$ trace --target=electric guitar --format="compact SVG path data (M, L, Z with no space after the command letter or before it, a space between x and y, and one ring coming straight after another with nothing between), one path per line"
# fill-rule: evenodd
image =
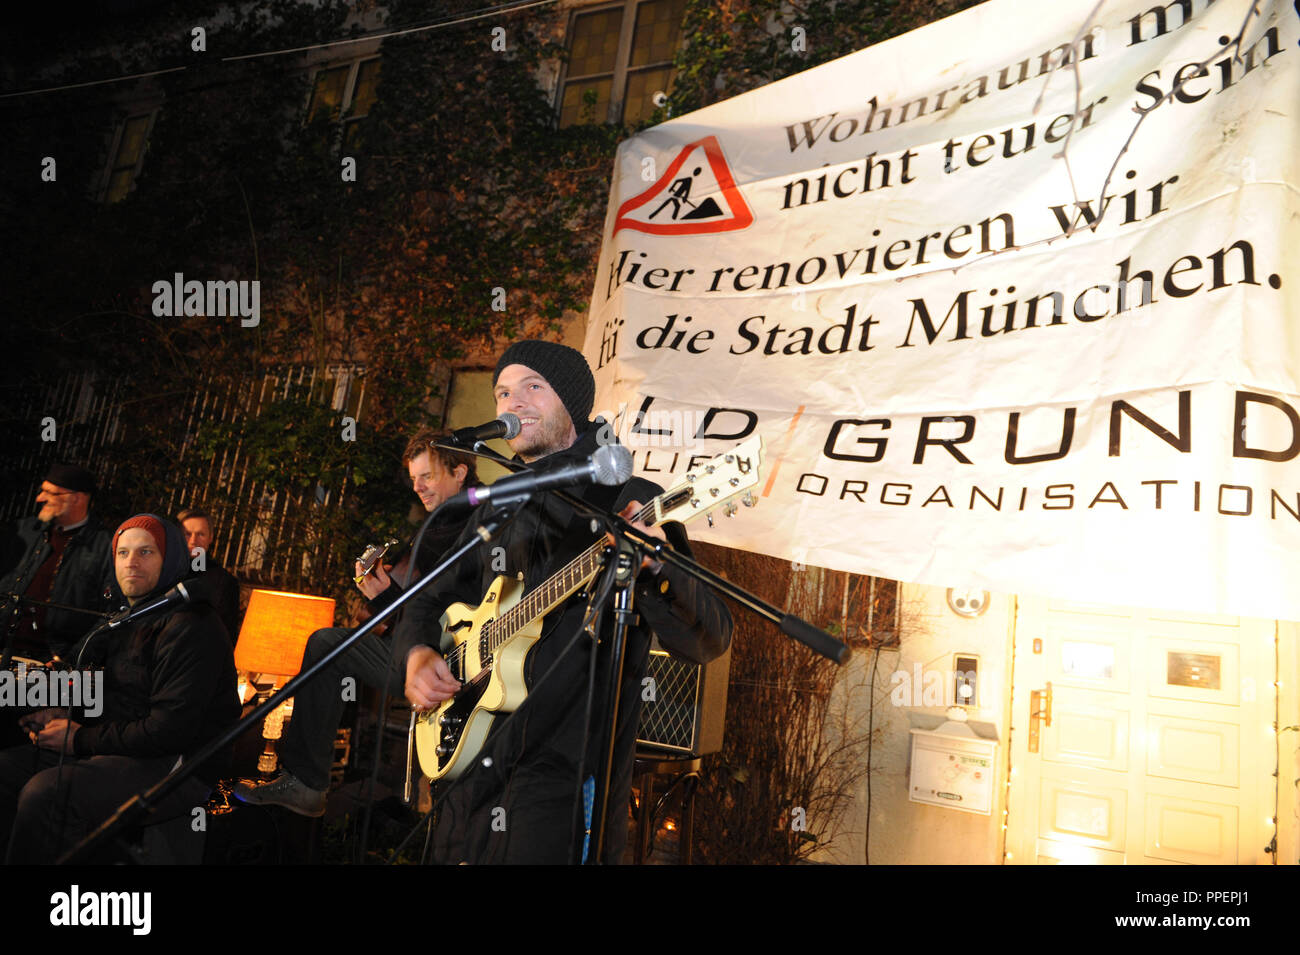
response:
M457 778L472 764L490 729L495 713L514 711L528 694L524 678L525 657L541 635L543 617L593 580L602 568L606 542L604 537L525 596L522 581L505 576L497 577L477 608L461 603L451 605L441 619L444 632L451 635L455 645L444 657L453 675L464 684L458 694L415 720L415 742L421 769L430 779ZM750 489L758 482L762 451L762 436L756 436L690 471L679 485L653 499L631 520L653 526L669 519L684 523L725 504L725 515L731 517L739 509L733 498L743 494L742 504L752 507L756 501Z

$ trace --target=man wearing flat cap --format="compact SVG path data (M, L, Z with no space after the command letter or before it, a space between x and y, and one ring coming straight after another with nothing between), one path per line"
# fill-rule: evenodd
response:
M0 594L27 598L17 603L12 596L5 605L5 628L1 636L13 654L45 661L63 654L96 624L96 617L69 608L97 611L107 610L105 591L111 579L110 533L89 514L91 496L97 491L92 473L75 465L59 463L50 468L35 500L41 507L37 516L21 520L14 532L22 555L0 580ZM44 603L63 605L46 607Z
M507 720L499 716L471 768L452 783L440 781L440 811L434 837L435 861L446 863L567 863L583 856L584 800L578 793L591 787L601 756L601 728L608 723L605 659L610 641L603 639L597 662L594 713L589 734L586 717L592 640L582 632L587 601L578 593L545 617L541 635L522 666L530 697ZM395 637L406 658L406 696L416 711L430 711L461 689L444 656L451 648L438 620L452 602L478 606L497 574L522 577L528 594L600 540L589 520L548 492L535 495L491 542L482 543L446 575L413 599ZM733 623L725 606L715 594L669 565L645 564L636 581L637 623L630 628L622 677L603 862L619 862L624 848L638 714L652 631L666 650L694 663L705 663L726 651ZM508 442L517 459L539 470L588 460L598 448L602 421L589 421L595 394L594 378L583 355L570 347L543 341L523 341L510 346L498 361L492 384L498 414L517 414L522 430ZM583 500L629 519L663 489L636 477L616 487L589 485L571 491ZM651 527L633 522L644 533L667 540L674 549L690 553L682 525L670 522ZM471 540L483 514L475 511L460 541ZM610 634L610 613L605 613L602 634Z

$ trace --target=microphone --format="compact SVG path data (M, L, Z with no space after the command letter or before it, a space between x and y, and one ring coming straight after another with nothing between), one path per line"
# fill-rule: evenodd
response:
M209 600L212 595L212 587L200 579L192 579L178 583L163 594L147 602L138 604L111 617L106 623L110 629L132 622L144 616L169 607L184 603Z
M623 445L602 445L589 459L543 471L532 471L506 476L489 486L471 487L448 499L447 504L454 506L476 506L481 503L491 501L501 504L514 503L526 499L536 492L570 485L591 483L610 486L622 484L631 477L633 466L633 454Z
M515 414L506 412L493 421L478 426L458 429L453 432L452 440L455 444L471 447L479 442L497 438L511 439L521 432L521 422Z

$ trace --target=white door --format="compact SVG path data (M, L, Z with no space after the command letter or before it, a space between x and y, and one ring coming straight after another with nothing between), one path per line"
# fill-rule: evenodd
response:
M1276 624L1272 621L1019 598L1016 621L1006 859L1009 864L1252 864L1272 861L1263 850L1273 836L1275 741L1273 734Z

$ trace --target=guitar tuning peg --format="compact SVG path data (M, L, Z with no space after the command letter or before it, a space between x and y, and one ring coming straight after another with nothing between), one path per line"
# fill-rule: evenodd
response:
M711 512L706 515L706 519L709 527L714 527L714 518Z
M731 477L728 482L730 486L735 487L739 485L740 481L739 477Z
M742 504L747 507L752 507L756 505L756 500L751 492L747 492L742 499Z
M725 516L730 517L736 513L738 509L736 504L734 501L728 502L724 509Z

